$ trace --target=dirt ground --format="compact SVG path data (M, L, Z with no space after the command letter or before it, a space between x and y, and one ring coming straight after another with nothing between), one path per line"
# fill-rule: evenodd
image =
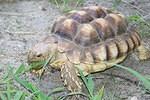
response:
M58 8L57 7L46 0L19 0L21 1L17 1L10 3L1 2L0 5L0 74L4 74L6 66L10 65L16 67L18 67L21 63L27 64L27 53L29 49L30 48L31 48L33 44L38 43L36 42L49 34L53 23L54 23L54 20L62 14ZM150 100L150 95L145 93L144 92L139 85L140 82L137 79L127 72L118 68L112 68L110 69L105 71L105 72L93 74L94 79L96 86L97 87L101 87L104 83L106 92L105 95L105 100L131 100L132 97L136 97L140 100ZM46 93L50 90L59 86L63 86L63 84L61 80L59 75L60 73L56 71L57 72L50 73L52 72L46 73L40 82L36 77L29 75L30 77L30 81L37 85L40 89ZM150 59L149 61L139 62L136 58L134 54L132 54L132 55L128 57L126 61L121 64L127 66L128 66L143 74L144 75L149 75L150 71ZM149 0L130 0L130 4L135 4L133 5L139 8L142 9L144 15L150 14L150 4ZM123 3L118 6L117 5L117 9L127 16L131 15L136 12L136 9L132 8L127 4ZM96 1L91 0L87 0L85 4L83 5L92 5L96 3L107 7L112 7L112 3L111 0L94 0ZM142 39L150 46L150 37L146 37ZM147 20L150 20L150 17L147 17ZM57 94L60 95L62 94Z

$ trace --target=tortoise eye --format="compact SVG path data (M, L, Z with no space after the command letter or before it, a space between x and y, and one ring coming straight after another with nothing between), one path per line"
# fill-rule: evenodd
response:
M41 54L37 54L37 57L41 57L43 55Z

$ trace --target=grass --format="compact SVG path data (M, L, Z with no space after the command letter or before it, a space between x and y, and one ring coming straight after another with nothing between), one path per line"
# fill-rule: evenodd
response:
M80 6L86 1L84 0L49 0L49 1L57 6L61 11L65 13L71 10L76 9L78 9L76 8Z
M25 67L22 65L15 71L14 71L13 67L9 66L8 68L8 72L5 74L0 82L0 83L3 82L4 84L2 86L4 90L1 90L1 99L4 100L12 100L13 97L14 99L15 100L25 100L25 98L30 98L30 99L32 98L34 100L42 100L39 98L46 97L43 93L38 90L34 85L27 81L22 79L18 76L20 76L22 72L23 74L25 70ZM15 87L14 86L14 81L18 83L27 89L28 92L24 92L20 90ZM44 100L48 100L49 96L47 99Z
M52 90L47 94L44 93L37 87L32 83L26 80L21 77L23 74L27 73L29 68L28 68L23 65L22 65L17 68L19 69L14 70L14 68L10 66L8 67L7 71L0 81L0 99L3 100L12 100L13 97L14 99L15 100L27 100L25 99L34 100L53 100L53 99L52 95L58 92L60 92L64 91L64 89L63 87L59 87ZM105 86L103 86L97 91L95 91L95 87L93 79L91 75L90 75L86 77L83 74L81 70L79 70L79 74L81 75L81 78L88 92L87 94L81 92L69 93L69 94L58 97L58 100L64 100L69 96L77 95L81 95L85 97L90 100L103 100L103 96L104 98L105 94L107 91L105 91ZM134 76L138 78L139 80L143 85L142 85L145 91L145 92L149 93L150 89L150 79L142 75L136 71L128 67L123 66L121 65L115 64L115 66L124 70L125 70L130 73ZM15 86L15 83L20 84L21 87L25 89L24 91L23 91L19 88ZM112 96L114 97L114 93Z
M51 91L48 95L44 93L37 87L32 83L26 80L21 78L22 74L25 74L28 70L24 65L20 65L22 66L19 66L17 70L14 70L14 68L10 66L8 67L7 72L2 78L0 81L0 99L3 100L12 100L12 97L15 100L53 100L51 96L51 94L62 91L63 90L65 89L63 88L56 88L53 90L51 90ZM22 91L19 87L18 89L15 85L15 83L19 84L19 85L26 90Z
M59 87L52 90L47 94L43 93L39 88L35 86L36 85L32 83L28 81L27 82L27 77L22 78L21 76L22 76L28 72L31 68L29 67L27 67L22 64L15 70L14 67L10 66L7 67L7 72L5 73L0 81L0 99L3 100L12 100L12 97L15 100L48 100L53 100L53 99L52 95L58 92L64 91L64 89L63 87ZM89 95L81 92L70 93L66 95L58 97L58 100L65 100L68 96L79 95L83 95L85 97L90 99L91 100L102 100L99 98L102 98L104 89L104 87L103 87L98 91L96 95L94 95L94 83L92 79L92 77L84 77L82 72L80 70L80 73L84 82L86 85L88 92L89 90ZM19 88L15 85L16 83L21 86ZM23 92L22 89L22 88L24 88Z
M145 20L141 15L137 14L134 14L127 17L128 23L129 21L132 25L136 25L138 29L138 30L140 33L142 37L150 36L149 31L150 33L150 21Z

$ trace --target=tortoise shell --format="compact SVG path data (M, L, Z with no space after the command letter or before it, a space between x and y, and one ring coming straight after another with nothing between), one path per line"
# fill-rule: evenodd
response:
M68 86L68 90L75 91L80 91L82 87L81 82L77 75L77 68L81 69L84 75L88 75L90 73L101 71L111 67L115 64L122 62L130 52L137 48L137 51L139 51L139 58L144 60L145 59L150 58L150 54L148 50L144 47L142 45L141 39L137 31L133 27L133 29L129 27L127 22L125 18L121 13L114 11L109 10L109 9L98 6L92 6L88 7L85 7L80 10L75 11L75 10L68 13L64 16L58 18L53 25L52 30L52 34L40 42L35 45L29 52L28 57L28 62L30 63L35 62L44 61L48 62L50 66L56 69L61 69L61 77L64 78L64 83ZM32 69L39 70L44 66L37 66Z
M59 17L55 22L52 28L52 32L57 41L58 45L58 51L61 52L65 52L69 60L73 63L93 63L101 61L106 61L114 59L118 59L117 58L127 54L129 52L140 45L140 38L137 32L132 30L128 30L128 24L125 18L122 14L118 12L114 12L102 7L98 6L91 6L89 7L85 7L80 10L75 10L68 13L64 16Z

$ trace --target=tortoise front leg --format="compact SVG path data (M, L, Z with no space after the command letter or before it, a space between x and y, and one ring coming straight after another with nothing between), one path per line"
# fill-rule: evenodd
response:
M150 50L148 50L143 44L137 48L137 55L140 61L141 60L145 60L150 59Z
M82 91L82 86L80 78L78 77L77 70L73 64L70 62L68 61L62 65L61 70L61 76L64 80L64 84L67 86L68 90L70 90L72 92L77 92Z

